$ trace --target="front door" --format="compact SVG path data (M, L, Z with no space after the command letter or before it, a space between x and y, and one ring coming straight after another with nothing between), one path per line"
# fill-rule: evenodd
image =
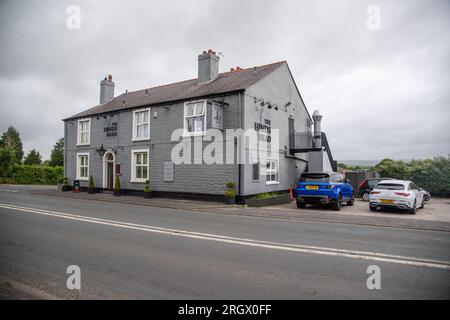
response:
M112 191L113 189L114 180L113 173L113 162L108 162L107 165L107 182L108 190Z

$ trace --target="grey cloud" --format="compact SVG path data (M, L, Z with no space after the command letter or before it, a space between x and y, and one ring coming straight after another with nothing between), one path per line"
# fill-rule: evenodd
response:
M418 158L450 153L449 112L450 49L448 41L450 3L446 1L334 1L260 0L223 2L202 0L172 1L0 1L0 88L0 131L4 131L9 124L14 124L22 134L26 151L36 146L47 158L54 141L63 134L62 119L98 103L99 79L109 73L113 74L117 93L196 77L196 55L202 50L210 48L222 52L221 71L237 66L249 67L281 60L287 60L309 110L321 109L324 116L324 126L336 159ZM66 7L72 3L81 6L82 30L71 31L66 28ZM367 6L377 4L381 10L381 30L370 30L366 28Z

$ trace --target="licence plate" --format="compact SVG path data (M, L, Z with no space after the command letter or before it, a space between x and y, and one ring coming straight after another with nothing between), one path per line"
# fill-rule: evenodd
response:
M396 202L393 200L381 200L379 201L383 204L393 204Z
M318 190L318 186L306 186L306 189L309 190Z

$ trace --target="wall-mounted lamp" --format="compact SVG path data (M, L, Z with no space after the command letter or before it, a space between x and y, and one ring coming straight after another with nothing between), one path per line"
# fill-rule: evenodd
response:
M106 151L103 146L103 143L100 148L96 150L97 152L100 156L100 157L104 157L102 156L104 155Z

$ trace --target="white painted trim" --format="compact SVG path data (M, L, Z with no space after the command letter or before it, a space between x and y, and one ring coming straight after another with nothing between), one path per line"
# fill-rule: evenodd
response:
M150 154L149 149L134 149L132 150L131 151L131 173L130 178L131 176L130 182L133 183L145 183L145 181L150 179L150 166L149 168L150 160ZM134 155L136 153L144 153L146 152L147 154L147 173L148 177L146 178L136 178L135 175L135 169L136 167Z
M146 108L142 109L134 110L132 116L133 117L132 122L132 142L141 141L146 141L150 140L150 134L151 128L150 130L151 124L151 108ZM137 138L136 121L136 113L140 113L138 112L148 112L148 138Z
M76 154L76 180L85 181L89 180L90 164L90 156L88 152L81 152ZM87 162L87 177L80 177L80 156L87 156L88 161Z
M188 101L184 103L183 125L183 136L186 137L204 136L206 135L207 127L207 98L202 100ZM190 104L198 103L203 101L204 105L204 113L205 111L204 120L204 131L200 132L188 132L187 129L186 123L187 105Z
M103 187L104 189L108 188L107 177L107 163L112 162L113 164L113 188L115 187L116 173L116 159L113 149L112 151L111 149L106 152L105 153L102 160L103 164ZM110 153L113 155L113 160L106 160L106 156Z
M91 118L86 118L82 119L79 119L77 123L77 146L81 146L90 145L91 127ZM81 143L81 137L80 126L80 122L86 122L87 120L89 124L88 126L89 130L88 141L87 143Z

